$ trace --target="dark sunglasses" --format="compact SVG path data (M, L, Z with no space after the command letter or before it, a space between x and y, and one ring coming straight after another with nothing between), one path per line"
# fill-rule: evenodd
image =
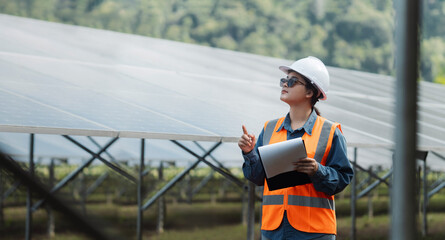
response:
M286 82L287 84L287 85L289 88L292 87L297 84L305 86L305 84L303 82L299 81L299 79L295 77L290 77L292 78L287 79L289 78L281 78L280 83L280 87L283 87Z

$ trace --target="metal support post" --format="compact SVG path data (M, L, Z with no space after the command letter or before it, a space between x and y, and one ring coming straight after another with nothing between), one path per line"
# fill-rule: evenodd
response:
M137 183L138 184L137 193L138 214L137 217L137 240L141 240L142 238L143 215L142 200L143 202L142 196L143 198L143 174L145 166L144 160L145 158L145 139L141 139L141 155L140 160L139 177Z
M422 205L421 199L422 177L421 179L422 172L422 168L419 164L419 166L416 166L417 171L416 174L416 180L417 180L415 188L416 188L416 204L417 202L416 209L416 214L418 214L420 216L422 209L421 205Z
M49 238L53 238L55 235L55 224L53 211L51 206L49 205L48 204L46 208L47 210L47 214L48 218L47 223L48 224L47 233ZM51 157L51 161L49 167L49 187L52 188L54 184L54 163L55 159Z
M395 60L396 70L396 93L397 99L395 109L396 120L395 125L395 160L393 166L394 171L391 204L392 213L391 226L391 240L412 240L417 239L416 214L415 178L416 162L417 106L417 92L419 40L419 14L421 7L418 0L395 0L396 20L396 32L395 36L396 56Z
M4 176L2 169L0 169L0 232L3 228L4 224L4 217L3 200L3 192L5 188L4 185L5 185Z
M158 199L158 208L157 223L157 227L156 229L157 233L163 233L164 231L164 227L165 209L165 200L163 196ZM164 180L163 175L163 161L161 161L160 164L158 172L158 179L161 183Z
M87 211L86 208L86 174L82 171L79 176L79 182L78 189L80 200L82 214L86 216Z
M357 176L356 172L357 160L357 147L355 147L354 150L353 170L355 175L352 180L351 193L351 222L352 220L351 227L351 240L355 240L356 238L356 204L357 196L356 198Z
M26 205L27 207L26 221L25 238L26 240L30 240L32 237L32 189L28 186L27 197ZM30 144L29 165L29 170L30 177L34 177L34 134L30 134Z
M427 169L426 158L423 162L423 206L422 208L423 212L423 216L422 235L425 237L427 234L428 229L427 220L427 207L429 199L428 196L428 190L427 181L428 173Z
M187 174L182 181L182 182L185 186L183 188L184 191L183 192L184 194L183 195L187 203L191 204L191 195L192 187L191 189L192 182L192 178L191 174Z
M255 193L255 184L249 181L248 184L248 210L247 216L248 214L247 223L247 240L254 240L254 236L255 216L255 202L256 198Z
M368 194L368 218L371 219L372 219L374 214L372 213L374 213L373 208L373 199L375 191L371 194ZM369 172L372 172L373 171L373 167L371 165L369 168ZM371 176L368 177L371 178Z
M247 183L241 194L242 202L242 210L241 221L243 226L247 226L247 213L248 193L247 195L248 190L248 186Z

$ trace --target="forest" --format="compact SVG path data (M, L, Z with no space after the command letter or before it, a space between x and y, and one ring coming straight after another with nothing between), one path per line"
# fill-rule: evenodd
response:
M310 55L316 56L323 60L327 65L344 68L389 75L394 75L394 51L395 47L394 36L394 2L389 0L298 0L183 0L8 0L0 0L0 13L33 18L49 21L71 24L196 44L287 59L293 60ZM421 39L420 80L445 84L445 7L445 0L423 0L421 4Z

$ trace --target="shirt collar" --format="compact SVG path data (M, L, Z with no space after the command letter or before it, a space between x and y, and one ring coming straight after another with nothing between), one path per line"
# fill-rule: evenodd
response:
M312 111L308 119L305 123L301 128L295 130L295 131L299 131L303 129L304 129L304 131L310 135L312 134L312 130L316 119L317 117L315 110L312 110ZM291 126L291 122L289 113L288 113L285 118L285 119L281 125L277 130L277 132L281 131L283 128L290 132L294 132L294 131Z

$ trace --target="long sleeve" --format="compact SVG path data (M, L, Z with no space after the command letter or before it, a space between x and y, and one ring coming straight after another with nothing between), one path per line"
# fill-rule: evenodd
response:
M258 151L258 147L262 146L263 136L263 130L258 137L257 142L254 149L249 153L245 154L244 152L243 154L244 162L242 167L245 178L257 185L260 186L264 185L265 173L263 166L260 159Z
M317 172L311 177L315 190L323 192L329 195L333 195L337 193L342 191L351 181L354 174L353 169L347 157L347 150L346 141L340 130L336 129L333 139L331 149L326 162L326 165L324 166L320 164Z

